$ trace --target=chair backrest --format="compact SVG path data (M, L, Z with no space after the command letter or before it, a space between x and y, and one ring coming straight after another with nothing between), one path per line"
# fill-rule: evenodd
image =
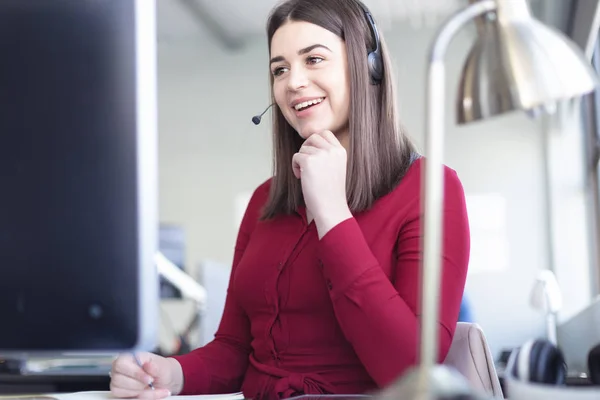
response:
M482 329L478 324L474 323L459 322L456 328L454 338L444 364L454 367L469 381L473 388L495 398L504 398L494 363L493 358Z

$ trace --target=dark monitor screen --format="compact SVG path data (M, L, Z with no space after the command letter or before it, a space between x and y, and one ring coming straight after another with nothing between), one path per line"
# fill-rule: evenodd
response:
M156 68L155 3L149 0L1 0L0 8L0 354L64 352L111 352L137 348L152 349L156 341L158 297L158 280L153 260L157 245Z

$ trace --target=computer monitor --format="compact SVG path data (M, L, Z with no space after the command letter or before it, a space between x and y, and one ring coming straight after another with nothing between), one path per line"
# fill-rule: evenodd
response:
M157 152L155 3L151 0L1 0L0 8L0 355L7 357L23 354L102 354L141 349L153 349L157 341L158 279L154 259L157 248Z

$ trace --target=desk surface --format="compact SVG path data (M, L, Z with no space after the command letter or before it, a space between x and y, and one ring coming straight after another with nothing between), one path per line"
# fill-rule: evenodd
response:
M65 393L85 391L105 391L110 389L110 377L107 375L86 375L82 376L72 375L29 375L7 374L0 374L0 395L13 395L35 393Z

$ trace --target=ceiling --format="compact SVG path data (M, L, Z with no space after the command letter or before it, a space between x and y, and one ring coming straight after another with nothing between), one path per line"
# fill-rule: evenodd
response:
M193 39L199 35L211 35L225 47L234 49L243 46L248 39L264 34L265 24L269 11L281 0L157 0L158 41L172 41ZM386 30L396 23L408 22L414 25L421 22L423 15L430 16L435 24L441 23L441 18L468 4L468 0L363 0L378 21L380 29ZM533 11L537 17L562 29L566 23L571 0L529 0ZM415 12L419 18L415 19L408 18Z

